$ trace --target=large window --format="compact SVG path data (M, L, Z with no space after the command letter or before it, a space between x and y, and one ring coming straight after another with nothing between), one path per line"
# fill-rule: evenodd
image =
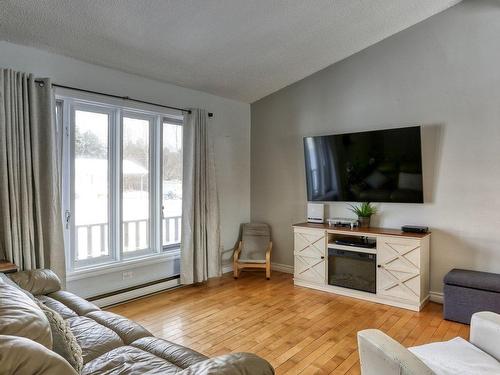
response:
M57 99L57 119L63 122L65 130L63 167L65 217L66 221L66 245L70 271L151 256L158 256L162 253L178 251L180 243L182 206L182 121L181 117L64 97Z

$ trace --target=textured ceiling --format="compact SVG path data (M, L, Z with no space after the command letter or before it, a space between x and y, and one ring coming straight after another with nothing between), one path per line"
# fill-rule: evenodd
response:
M97 64L246 102L252 102L288 85L453 5L460 0L38 0L0 0L0 39L32 46Z

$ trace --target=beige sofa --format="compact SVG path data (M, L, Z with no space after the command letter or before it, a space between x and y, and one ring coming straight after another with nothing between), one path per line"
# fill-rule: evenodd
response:
M490 312L480 312L473 315L471 321L470 342L459 337L445 342L436 342L410 348L406 348L379 330L371 329L358 332L358 344L362 375L473 375L500 374L500 315Z
M52 350L52 335L51 328L46 316L38 304L41 302L46 306L59 313L68 324L81 350L83 361L82 374L253 374L272 375L274 371L270 364L258 356L247 353L234 353L210 359L203 355L192 350L154 336L140 325L123 317L109 312L103 311L93 304L71 293L60 290L60 283L56 275L48 269L11 274L9 278L0 273L0 374L77 374L68 362Z

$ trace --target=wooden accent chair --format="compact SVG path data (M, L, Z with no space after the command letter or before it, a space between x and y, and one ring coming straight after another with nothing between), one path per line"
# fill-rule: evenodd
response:
M268 281L271 276L271 257L272 245L270 228L267 224L259 223L248 223L242 225L242 237L237 249L235 250L233 260L233 270L235 279L239 278L240 270L246 268L264 268L266 271L266 277Z

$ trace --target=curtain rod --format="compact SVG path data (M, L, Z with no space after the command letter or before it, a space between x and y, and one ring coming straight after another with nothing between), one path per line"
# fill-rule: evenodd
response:
M63 85L53 83L52 86L60 88L72 90L87 93L100 95L113 98L124 100L132 101L144 104L151 105L180 111L182 112L191 113L191 110L183 108L176 107L155 103L141 100L128 97L129 96L122 96L100 92L84 89ZM40 83L46 83L42 80L35 80L35 82ZM213 113L209 112L207 117L213 117Z

